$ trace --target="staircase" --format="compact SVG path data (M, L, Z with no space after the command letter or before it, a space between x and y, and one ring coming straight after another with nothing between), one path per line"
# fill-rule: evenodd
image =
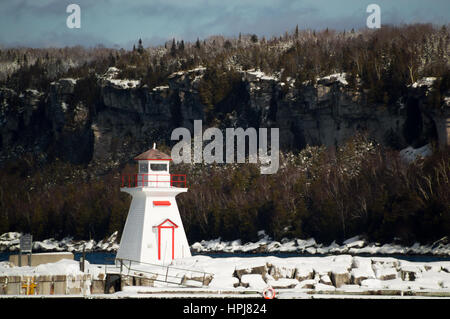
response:
M147 285L154 285L155 282L164 283L171 286L186 287L206 287L213 278L213 274L193 269L179 267L168 265L156 264L140 262L127 259L116 259L115 265L105 265L106 282L105 287L105 293L110 293L112 286L115 291L121 290L122 283L128 282L125 285L142 285L143 281Z

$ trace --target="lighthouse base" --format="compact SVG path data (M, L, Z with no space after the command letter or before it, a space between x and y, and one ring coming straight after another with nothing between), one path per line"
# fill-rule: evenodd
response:
M172 187L164 188L139 187L135 188L122 188L121 190L127 192L133 196L132 201L120 242L120 246L115 259L129 260L146 263L169 264L175 259L191 257L191 253L176 201L175 196L182 192L186 192L188 188L180 188Z

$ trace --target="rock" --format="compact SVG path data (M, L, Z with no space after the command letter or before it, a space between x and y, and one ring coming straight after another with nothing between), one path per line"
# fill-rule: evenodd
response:
M392 268L377 268L379 269L375 269L375 275L377 279L382 280L392 280L397 278L397 273L396 269Z
M192 245L191 244L191 249L195 252L200 252L204 250L204 248L201 243L197 242L195 243Z
M24 152L41 153L45 157L49 155L48 145L52 145L51 150L60 158L76 164L92 164L99 171L107 171L129 160L129 153L139 153L149 140L173 129L175 124L192 130L192 120L205 118L205 109L198 88L207 68L198 67L191 70L176 72L167 78L168 85L151 89L134 79L118 79L121 70L112 67L104 74L97 77L96 87L100 93L93 105L86 105L77 94L77 85L82 79L63 78L52 82L47 93L29 89L21 93L0 87L0 138L1 142L0 159L17 158ZM245 109L241 114L229 115L240 127L251 127L255 123L262 127L266 126L280 127L280 149L293 148L309 144L330 146L341 145L363 127L370 138L383 143L389 135L401 145L406 146L403 128L409 112L391 112L387 108L375 107L366 103L364 94L347 89L346 74L340 73L323 76L301 90L296 89L292 79L282 83L277 75L265 74L259 70L240 71L243 81L239 88L243 92L230 92L238 97L224 100L223 109ZM430 132L437 130L438 140L442 145L448 144L447 131L447 121L450 116L448 107L438 111L425 108L429 98L422 89L415 93L421 108L416 116L423 118L418 135L420 140L431 140ZM414 91L431 83L432 78L420 80L408 89ZM315 254L318 247L297 245L298 252L309 249L308 253ZM344 249L350 251L364 244L357 240ZM395 247L384 247L385 251L396 251ZM450 103L449 96L443 96L444 103ZM284 247L289 251L293 247Z
M270 268L269 274L276 280L280 278L294 278L296 271L296 267L295 265L285 264L281 264L275 263L277 264L272 264L268 267Z
M264 262L263 264L257 265L252 265L247 267L243 266L239 266L241 267L235 269L234 275L240 279L241 279L243 275L250 274L258 274L264 276L266 275L268 271L268 267Z
M315 280L311 279L307 280L305 280L300 282L295 288L308 289L314 289L316 282Z
M375 278L375 275L372 269L357 268L353 268L351 272L351 282L354 284L360 285L363 280L367 279L371 279Z
M396 268L399 266L399 262L397 259L389 257L373 257L371 258L373 267L395 268ZM382 246L385 247L386 245Z
M308 279L312 279L314 276L314 271L311 266L307 265L297 265L296 268L294 276L294 278L298 280L299 281L303 281Z
M417 266L413 265L405 264L404 266L403 263L400 267L400 272L399 270L400 277L402 280L407 281L413 281L420 276L421 271L420 270Z
M322 284L327 285L333 285L333 284L330 277L327 275L322 275L319 282Z
M349 270L352 268L353 261L353 257L351 255L347 255L343 254L344 255L340 255L333 257L332 262L338 265L341 267L346 269Z
M365 246L365 240L363 239L359 236L355 236L355 237L350 238L343 242L344 245L348 248L361 248Z
M350 283L350 279L351 279L350 275L347 269L343 268L341 269L335 269L331 271L331 278L333 285L337 288L341 287L342 285Z
M367 279L371 279L375 278L375 274L372 267L372 262L370 258L358 257L354 257L353 260L352 264L351 277L351 282L354 284L360 285L363 280Z

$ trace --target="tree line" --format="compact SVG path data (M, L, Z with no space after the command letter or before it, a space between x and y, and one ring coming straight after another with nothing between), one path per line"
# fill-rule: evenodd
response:
M435 151L433 155L409 164L400 158L397 151L388 150L357 137L336 150L320 147L308 147L297 154L282 153L280 170L274 175L261 175L257 164L225 164L221 165L181 164L172 166L172 173L185 173L187 177L189 191L177 197L182 219L190 242L220 237L225 240L241 239L245 241L256 240L258 231L263 229L275 239L313 237L320 242L327 243L344 240L355 235L363 235L370 240L382 243L398 240L406 244L432 242L450 234L450 148ZM100 177L90 177L84 168L57 161L45 168L38 168L31 156L0 170L0 233L11 231L31 232L35 239L73 237L77 239L102 239L114 231L123 229L131 200L130 195L120 192L120 173L137 172L136 164L126 164L120 171L112 172Z

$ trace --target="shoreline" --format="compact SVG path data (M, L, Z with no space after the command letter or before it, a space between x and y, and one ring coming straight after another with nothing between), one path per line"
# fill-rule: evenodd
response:
M424 244L416 243L411 246L403 246L395 243L385 244L368 242L361 236L357 236L347 239L341 245L334 242L327 246L316 242L314 238L306 239L289 239L285 238L280 241L274 241L261 230L260 239L256 242L241 243L240 239L232 241L223 241L219 238L211 240L203 240L190 245L191 253L203 255L240 255L244 256L269 255L310 256L324 256L348 254L355 256L397 256L450 257L450 245L447 236L431 244ZM116 231L107 238L99 241L92 240L73 240L70 236L58 241L52 238L33 242L33 252L37 253L54 252L63 252L82 253L83 249L88 253L98 252L109 253L116 253L119 247L118 231ZM21 233L15 232L0 234L0 253L10 253L19 252L20 238Z

